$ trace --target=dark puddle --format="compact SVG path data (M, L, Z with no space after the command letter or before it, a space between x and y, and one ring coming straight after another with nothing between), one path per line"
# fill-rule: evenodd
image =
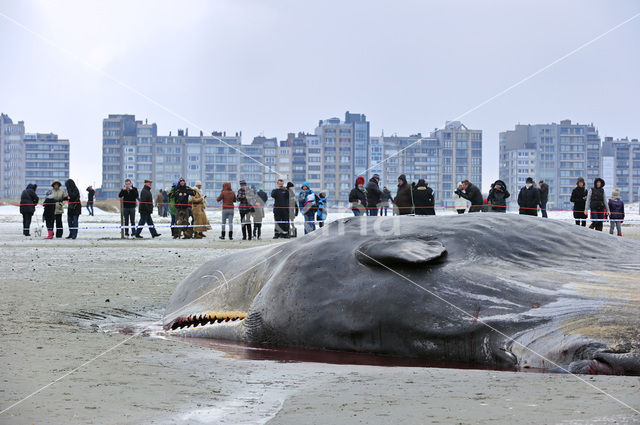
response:
M226 357L244 360L268 360L282 362L300 363L305 362L344 365L358 365L392 367L446 368L472 370L478 370L538 372L549 372L548 370L503 368L452 362L436 361L428 361L423 359L387 356L372 354L334 351L286 348L275 348L263 346L237 343L232 341L224 341L201 338L184 338L164 335L166 339L179 341L202 346L226 353Z

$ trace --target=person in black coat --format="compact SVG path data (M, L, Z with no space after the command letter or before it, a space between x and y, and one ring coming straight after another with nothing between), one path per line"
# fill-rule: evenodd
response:
M481 212L484 205L484 200L481 192L479 188L471 183L469 180L462 180L462 189L456 189L454 193L470 201L471 204L468 211L469 213L476 212Z
M412 187L413 186L409 185L404 174L403 174L398 177L398 183L396 196L393 201L395 206L398 210L398 215L408 215L413 213L414 203L413 205Z
M129 237L129 229L131 226L131 236L135 236L135 210L139 196L137 188L133 186L130 179L125 179L125 185L121 191L120 191L118 196L121 200L122 212L124 220L124 230L125 236Z
M490 211L495 212L499 212L506 213L507 207L507 203L506 199L510 198L510 194L506 187L506 184L501 180L496 180L491 187L487 200L489 205Z
M549 193L549 187L547 183L546 183L542 180L539 181L540 203L541 213L543 218L547 218L547 205Z
M152 219L153 207L153 196L151 192L152 180L145 180L144 185L140 193L139 212L140 218L135 235L136 238L142 238L141 233L144 228L140 226L149 225L149 230L153 238L160 236L160 235L156 230Z
M271 196L274 200L273 211L275 224L274 239L281 238L289 238L289 190L284 185L284 181L280 178L277 182L277 187L271 191Z
M423 179L419 179L418 183L416 185L413 189L413 198L415 213L417 215L435 215L434 200L433 190L429 187L427 182Z
M356 180L355 186L350 192L348 201L351 205L352 213L353 211L354 216L359 216L367 214L367 208L368 204L366 190L365 192L364 185L365 180L363 176L359 176Z
M94 203L95 191L92 186L88 186L86 190L88 193L88 199L86 205L87 210L90 216L94 216L94 209L93 205Z
M68 179L65 183L67 194L68 205L67 210L67 214L69 230L69 235L66 239L76 239L78 233L79 217L81 214L82 207L80 199L80 193L75 183L72 179Z
M529 178L527 178L525 186L520 190L518 197L518 204L520 207L519 214L526 215L537 216L537 209L540 204L540 193L538 189L533 185L533 180L530 176Z
M378 206L381 200L382 192L379 187L379 182L380 178L378 174L374 174L365 187L366 194L367 198L367 216L378 216Z
M587 217L586 213L585 208L588 191L585 186L585 181L581 176L577 180L576 186L573 190L571 195L570 202L574 203L573 210L573 214L575 221L576 225L581 225L586 228L586 221Z
M20 212L23 217L23 236L30 236L30 228L32 217L35 212L35 207L40 200L36 194L37 184L28 184L21 194L20 207Z

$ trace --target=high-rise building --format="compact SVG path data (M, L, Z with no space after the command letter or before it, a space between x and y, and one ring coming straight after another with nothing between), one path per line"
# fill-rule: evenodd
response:
M601 176L605 181L605 191L609 196L615 187L620 190L620 198L626 203L639 201L640 177L640 144L637 139L630 140L627 138L614 140L613 137L605 137L602 147L601 158Z
M590 182L600 174L600 138L594 124L586 125L573 123L569 120L563 120L558 124L516 125L514 130L500 132L499 145L500 179L504 180L510 192L517 194L528 176L537 180L543 180L549 184L549 195L548 208L570 208L570 195L579 176Z
M352 155L354 179L361 174L366 177L370 177L373 173L367 171L369 167L369 153L370 131L370 123L366 120L366 116L363 114L353 114L348 111L345 114L345 124L351 125L352 129Z
M354 169L354 137L355 127L353 122L349 123L342 122L337 118L331 118L326 120L320 120L315 132L318 137L322 151L322 157L324 161L322 165L323 183L323 187L328 199L335 200L335 202L346 203L348 200L349 193L354 184L356 176ZM361 127L362 123L358 126Z
M0 114L0 198L13 199L18 199L28 183L34 183L38 185L37 193L41 197L48 191L53 180L59 180L64 184L65 180L69 178L69 140L61 139L55 134L35 134L25 133L24 121L20 121L16 124L5 114Z
M24 182L24 140L25 130L24 121L19 121L16 125L7 114L0 114L0 198L11 199L18 199L25 187Z
M24 169L25 179L24 184L33 183L38 184L37 193L41 198L50 189L52 181L56 180L60 180L62 184L69 178L69 153L70 149L69 140L65 139L59 139L57 135L52 133L48 134L33 134L27 133L24 138L25 160L25 165Z
M214 132L209 136L205 136L201 131L199 136L189 136L188 129L179 129L177 135L157 136L157 125L135 120L135 115L126 115L114 114L103 120L103 170L102 199L116 199L125 179L130 178L135 185L141 186L145 179L151 179L156 188L168 188L181 177L185 178L187 184L192 185L198 180L202 181L205 192L215 193L220 190L224 182L229 181L236 187L242 173L246 173L256 184L262 181L262 169L254 173L255 157L262 157L262 150L260 146L241 146L241 132L229 137L225 132ZM249 153L244 153L245 147Z

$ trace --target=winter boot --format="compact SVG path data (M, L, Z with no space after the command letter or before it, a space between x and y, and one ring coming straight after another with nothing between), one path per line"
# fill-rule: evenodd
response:
M221 233L221 237L220 235L219 239L224 240L225 238L225 233L227 232L223 231Z
M233 240L233 233L231 230L229 233L229 240Z
M48 230L48 236L43 239L53 239L54 234L53 230Z

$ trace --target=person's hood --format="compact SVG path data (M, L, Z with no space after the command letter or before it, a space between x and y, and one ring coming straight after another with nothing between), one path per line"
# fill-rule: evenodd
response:
M407 181L406 176L403 174L402 174L397 178L400 180L402 180L403 184L403 185L408 184Z
M53 181L51 185L53 187L56 183L60 185L61 186L62 186L62 182L61 184L60 180L57 180L57 179Z
M500 180L496 180L493 185L493 186L498 185L504 190L506 189L506 185L504 181Z
M582 182L584 186L585 182L584 178L580 177L577 180L576 185L577 187L579 183Z
M370 178L369 182L374 182L372 183L378 184L379 179L375 178L377 177L373 177L371 178Z
M33 190L33 186L32 184L28 184L25 189L26 190Z
M305 181L305 183L304 181L301 185L301 187L303 186L307 186L310 191L311 191L311 188L309 183Z
M71 179L67 179L65 183L65 187L68 189L77 189L75 182Z
M417 188L423 187L426 188L427 186L427 184L425 180L423 179L419 179L416 185Z
M601 187L603 188L605 185L605 181L601 178L599 177L594 179L594 189L596 186L596 182L599 181L601 182Z
M229 182L224 182L222 188L223 186L223 190L227 190L231 191L232 190L231 185L231 183Z

